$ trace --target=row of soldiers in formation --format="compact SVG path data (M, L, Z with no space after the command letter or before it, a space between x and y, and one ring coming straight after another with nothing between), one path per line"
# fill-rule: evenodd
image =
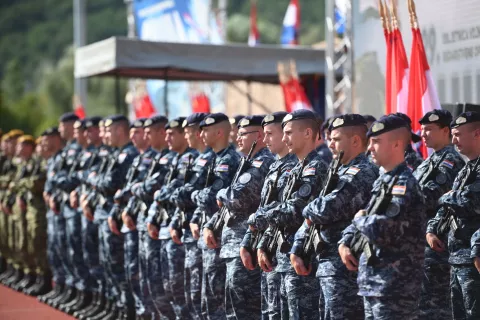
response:
M450 319L479 319L480 290L480 193L480 113L466 112L454 119L447 110L435 110L423 115L421 138L411 132L411 120L404 114L387 115L377 120L355 114L336 116L320 126L319 117L307 109L287 113L279 112L264 116L249 116L230 121L226 114L197 114L169 121L161 115L131 123L124 116L79 120L71 113L61 117L59 127L44 131L36 148L34 139L14 130L2 138L1 252L5 265L0 281L81 319ZM434 152L423 162L411 145L421 139ZM50 292L40 295L49 289L49 271L56 285ZM237 149L229 141L232 130L236 136Z

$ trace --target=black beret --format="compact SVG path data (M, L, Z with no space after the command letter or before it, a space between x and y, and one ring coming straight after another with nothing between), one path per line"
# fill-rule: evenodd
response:
M81 119L77 120L76 120L74 124L74 128L76 129L80 129L84 130L86 128L85 126L86 122L83 120L79 120Z
M60 135L60 134L57 127L52 127L47 129L41 133L41 136L49 136Z
M284 118L282 122L282 127L286 125L288 122L296 120L310 120L317 121L317 117L314 112L311 111L307 109L298 109L300 110L296 110L291 113L287 114Z
M93 117L87 118L85 121L85 127L88 128L94 127L98 127L100 126L100 122L103 121L101 117L95 116Z
M165 129L171 129L175 128L178 129L182 129L182 125L185 119L185 117L177 117L168 122L166 126L165 125Z
M261 126L264 118L263 116L255 115L250 115L252 116L247 116L240 120L240 121L238 124L238 128L244 128L252 126Z
M282 123L283 119L288 113L283 111L279 111L281 112L275 112L264 117L262 121L262 127L264 127L267 125L274 123Z
M208 116L208 113L194 113L186 118L183 122L182 126L183 128L191 126L198 125Z
M323 131L329 129L329 128L331 124L335 118L335 116L331 116L333 117L328 118L322 123L321 130Z
M328 129L331 131L342 127L355 126L366 126L367 122L363 116L359 114L343 114L345 115L340 115L335 118L330 125Z
M370 115L363 115L363 116L367 123L368 122L375 122L377 120L374 116Z
M224 121L229 121L229 119L225 114L221 113L214 113L209 115L201 122L200 123L200 128L206 127L223 122Z
M476 122L480 122L480 113L472 111L468 111L461 114L453 121L451 122L450 127L452 128L456 128L463 125Z
M129 123L128 118L123 115L115 115L110 117L106 119L105 118L104 125L106 127L108 127L115 123L124 122Z
M375 136L377 136L390 131L401 128L405 128L410 129L410 127L408 123L405 119L394 114L383 116L372 124L367 133L368 138Z
M164 116L160 115L156 115L150 118L145 121L144 126L146 128L156 124L162 123L166 124L168 121L168 119Z
M78 120L79 120L79 118L76 114L72 112L69 112L64 114L59 118L59 122L72 122Z
M245 117L244 115L236 115L233 117L229 118L230 123L233 125L238 125L239 121Z
M411 131L412 129L412 122L411 118L407 115L403 113L397 112L398 113L393 113L393 115L397 116L403 119L407 122L410 129ZM414 143L416 143L422 140L421 137L413 132L412 133L412 138L411 138Z
M147 119L145 118L141 118L137 119L130 124L130 128L132 129L133 128L144 128L144 124Z
M452 114L447 110L440 109L436 109L434 110L426 113L419 121L419 123L423 125L426 124L433 124L433 123L442 125L447 126L449 126L453 119Z

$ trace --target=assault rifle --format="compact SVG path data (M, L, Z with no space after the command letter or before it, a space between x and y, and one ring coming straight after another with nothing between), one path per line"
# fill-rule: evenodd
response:
M382 184L380 192L373 199L367 209L367 215L371 215L380 212L385 212L392 199L393 195L392 194L393 188L398 179L398 176L394 176L388 184ZM375 261L376 257L374 252L373 247L369 242L366 236L365 236L358 230L354 235L354 237L350 245L350 249L355 258L358 260L363 252L367 260L367 265L373 265Z
M280 248L280 252L284 253L288 253L290 249L290 244L286 240L284 236L283 228L276 226L272 228L271 233L268 239L267 239L265 251L268 258L271 262L276 253L277 249ZM301 165L301 169L295 174L290 176L286 186L283 198L284 201L289 200L295 189L296 190L299 188L303 171L306 165L306 162L304 158Z
M447 152L444 152L439 160L435 165L433 162L434 161L430 161L428 170L423 174L419 182L419 183L421 186L428 182L430 180L438 173L438 169L442 163L447 154Z
M229 222L232 217L229 211L225 206L221 206L218 218L215 222L212 230L216 238L220 238L224 225L229 223ZM240 164L237 169L236 173L230 185L233 186L236 182L242 173L249 169L250 165L250 161L254 150L257 144L257 139L252 144L247 157L242 157Z
M157 209L154 220L156 225L161 226L164 222L169 223L170 217L165 206L162 206L157 200ZM178 174L178 164L179 166L181 156L179 154L176 159L175 165L171 166L169 172L167 180L165 184L166 185L170 184L173 180Z
M455 215L454 210L450 206L444 205L443 207L445 212L444 216L441 217L437 228L437 235L441 236L447 234L450 229L455 233L461 228L460 223ZM475 180L475 174L479 164L480 156L475 163L472 170L468 172L468 173L457 187L451 190L454 191L462 190L467 184L471 183L474 178Z
M305 265L307 266L310 264L312 255L320 253L325 243L321 237L320 231L327 226L311 224L307 230L307 236L303 245L302 250L300 256L303 260ZM324 196L330 194L334 190L338 183L339 178L338 173L339 168L344 155L344 151L340 151L338 156L335 160L331 162L326 182L319 196Z
M282 172L282 168L280 165L276 172L276 177L274 183L270 180L267 187L268 188L265 196L262 200L259 207L263 207L269 204L278 198L278 182ZM257 262L257 247L263 237L264 231L254 230L251 235L251 237L247 247L246 248L249 252L252 258L252 263L255 265Z

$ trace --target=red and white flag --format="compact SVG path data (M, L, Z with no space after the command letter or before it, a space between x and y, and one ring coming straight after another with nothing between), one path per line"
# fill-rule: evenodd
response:
M412 120L412 126L414 131L418 133L421 126L418 122L423 116L426 113L435 109L441 109L441 108L435 84L432 77L429 64L426 55L421 33L415 23L412 29L413 38L410 61L410 77L409 86L408 109L407 114ZM426 146L422 143L420 150L425 159L428 155Z
M137 97L134 102L134 106L135 116L136 119L143 118L148 118L156 114L156 111L150 98L148 94L144 94L143 97Z
M80 99L77 95L74 95L73 98L73 107L75 115L77 115L80 119L84 119L86 116L86 112L84 107Z
M386 81L390 81L390 95L389 93L391 113L395 113L396 112L407 113L408 94L409 86L408 88L409 70L408 61L402 37L400 30L396 26L389 35L390 46L389 50L390 58L387 58L387 62L389 59L391 64L390 71L390 78Z
M254 46L260 43L260 37L257 25L257 11L256 0L252 0L251 2L250 23L250 29L248 41L248 45L250 46Z
M285 106L286 112L290 113L296 110L303 109L313 110L312 106L307 96L303 87L297 78L292 78L286 82L281 84L282 90L284 94Z

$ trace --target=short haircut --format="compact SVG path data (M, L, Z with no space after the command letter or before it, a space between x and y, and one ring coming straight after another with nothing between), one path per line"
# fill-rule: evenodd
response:
M320 131L320 127L317 121L312 119L301 119L297 120L293 120L299 125L299 127L305 130L306 129L311 129L312 131L312 137L313 141L316 141L318 138Z
M366 147L368 145L368 141L367 134L368 129L366 125L361 125L357 126L352 126L342 127L338 129L343 130L348 137L352 137L356 135L361 139L362 146Z

